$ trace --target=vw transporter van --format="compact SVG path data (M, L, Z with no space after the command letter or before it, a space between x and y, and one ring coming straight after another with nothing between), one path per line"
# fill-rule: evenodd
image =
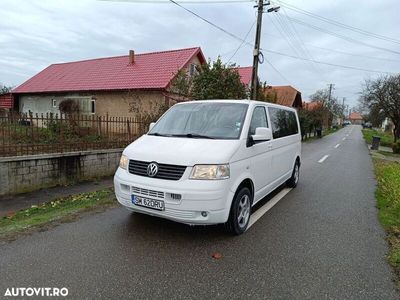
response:
M118 201L130 210L192 225L224 223L229 231L235 234L242 234L247 228L253 206L276 188L286 183L289 187L296 187L299 180L301 160L301 137L299 121L296 109L269 103L246 100L210 100L186 102L174 105L155 123L151 124L148 132L125 148L114 178L115 191Z

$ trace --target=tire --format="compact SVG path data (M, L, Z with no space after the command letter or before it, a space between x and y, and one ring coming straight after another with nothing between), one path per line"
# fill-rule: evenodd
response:
M243 187L236 193L232 203L229 217L227 222L225 223L227 231L234 235L239 235L245 232L247 228L250 218L251 212L252 196L250 191L247 187Z
M295 188L297 185L299 180L300 172L300 164L297 160L294 166L291 178L286 182L286 185L291 188Z

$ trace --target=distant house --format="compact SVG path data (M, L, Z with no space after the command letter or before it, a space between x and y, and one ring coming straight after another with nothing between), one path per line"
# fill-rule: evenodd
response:
M245 85L247 89L250 89L251 87L251 83L253 67L251 66L247 66L249 67L238 67L234 69L237 70L240 76L241 80L241 82Z
M330 127L332 123L332 116L325 108L324 110L324 105L323 101L314 101L310 102L303 102L302 108L308 111L312 112L316 112L320 115L321 123L322 127L325 128L330 128Z
M195 73L198 66L206 61L200 47L184 49L138 54L131 50L128 55L93 59L73 62L52 64L13 90L14 99L17 103L17 109L21 112L46 113L59 113L59 104L66 99L71 99L79 104L80 112L85 114L119 116L127 116L133 111L140 110L154 110L156 106L174 104L174 95L169 90L172 81L179 70L186 70L191 76Z
M363 116L358 112L353 112L349 115L348 119L352 124L361 125L363 122Z
M276 103L281 105L298 108L302 107L302 101L301 92L297 90L291 86L269 86L264 89L264 91L265 95L275 100Z

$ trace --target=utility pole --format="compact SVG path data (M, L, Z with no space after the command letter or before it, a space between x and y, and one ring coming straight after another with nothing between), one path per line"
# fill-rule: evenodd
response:
M257 20L256 33L254 48L253 53L253 67L252 71L251 92L251 99L255 100L257 99L258 81L258 65L260 61L260 55L262 58L262 54L260 51L261 34L262 24L262 17L264 10L264 6L270 5L269 1L265 2L262 0L258 0L258 5L255 6L258 10ZM267 12L277 12L280 7L268 8Z
M331 83L330 85L329 83L329 90L328 103L330 103L332 92L334 86L335 85Z
M341 118L343 118L342 123L343 124L345 117L345 102L346 98L344 97L343 96L342 103L342 107L341 111L342 109L342 114Z

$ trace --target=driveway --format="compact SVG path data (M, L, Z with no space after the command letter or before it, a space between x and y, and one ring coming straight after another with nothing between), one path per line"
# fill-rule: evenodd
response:
M175 298L244 299L398 299L391 269L384 258L387 252L384 232L378 223L374 195L375 183L370 155L361 135L360 126L349 126L336 133L314 142L303 144L302 173L299 186L290 192L252 226L244 235L237 237L226 235L221 226L203 227L192 227L138 214L133 214L122 208L117 208L23 238L11 243L0 245L0 296L4 295L6 287L68 287L70 298L107 298L164 299ZM212 259L213 252L221 252L222 259Z

